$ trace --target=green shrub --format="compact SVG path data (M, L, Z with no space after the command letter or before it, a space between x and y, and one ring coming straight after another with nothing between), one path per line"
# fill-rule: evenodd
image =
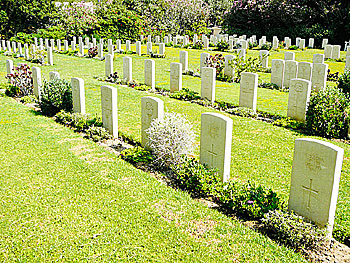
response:
M261 220L263 225L263 230L270 236L284 244L297 249L303 248L304 249L313 249L322 245L326 240L326 231L320 229L315 225L306 221L303 217L299 216L292 212L284 212L276 210L274 211L270 211L263 216L265 217Z
M272 123L273 125L286 128L290 128L296 130L301 130L305 128L305 127L304 123L300 122L289 117L284 117L276 120Z
M42 113L47 116L53 116L57 113L62 110L68 111L68 112L72 111L73 106L72 97L72 90L70 82L63 79L55 79L50 81L43 81L41 99L39 103Z
M111 139L112 137L105 128L101 127L94 126L90 126L85 132L86 132L85 138L87 138L92 140L95 142Z
M66 38L67 34L63 27L61 26L53 26L43 29L39 29L38 31L34 36L38 38L49 39L58 39L63 40Z
M12 41L24 44L26 43L29 44L34 43L34 40L33 40L35 36L33 35L35 34L29 34L22 32L18 32L16 35L16 36L10 38L11 43Z
M193 194L201 196L207 196L212 195L218 190L222 188L221 178L214 169L209 169L204 165L197 160L193 158L187 158L184 162L176 166L173 170L177 184L183 189Z
M216 46L216 49L220 51L223 51L228 49L229 48L229 44L225 41L222 40L218 42Z
M328 87L318 92L312 92L308 108L306 115L306 128L309 133L313 135L316 135L328 138L343 138L347 137L348 133L349 121L349 106L350 106L348 97L339 89L335 87Z
M23 96L20 100L21 103L26 104L36 103L37 101L36 97L32 95L26 95L28 96Z
M350 71L345 71L344 74L340 75L340 77L338 79L338 88L342 90L345 94L350 95Z
M198 41L192 45L192 49L203 49L204 46L202 42L200 41Z
M299 47L295 45L291 45L289 48L289 50L297 50L298 48Z
M21 97L31 95L33 94L33 82L32 73L29 66L26 64L21 64L21 65L14 68L14 72L12 74L8 74L5 78L7 78L10 82L8 87L4 93L8 96L17 97Z
M138 146L133 148L127 149L121 152L120 156L122 159L127 161L133 164L136 164L140 162L147 163L151 163L154 159L150 151Z
M59 111L54 117L54 119L56 122L71 128L78 132L86 132L91 126L100 127L102 126L102 121L100 117L94 116L93 117L87 114L75 113L67 112L63 110Z
M182 90L174 92L169 94L169 97L172 98L180 100L189 101L196 100L201 98L198 93L198 92L193 91L188 88L183 88Z

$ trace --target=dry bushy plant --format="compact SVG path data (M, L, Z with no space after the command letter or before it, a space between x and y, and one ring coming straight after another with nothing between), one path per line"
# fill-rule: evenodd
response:
M182 114L174 113L165 113L163 119L155 119L146 131L149 139L148 147L152 150L156 158L155 161L158 165L170 167L181 164L187 156L193 153L195 140L195 134L193 130L193 127L187 119Z

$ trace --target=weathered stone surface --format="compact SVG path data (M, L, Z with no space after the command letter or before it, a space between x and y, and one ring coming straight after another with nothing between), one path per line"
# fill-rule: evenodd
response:
M145 84L153 89L155 88L155 61L150 59L146 59L145 61L144 68L144 74Z
M287 116L292 118L298 121L305 122L306 116L306 112L310 97L311 89L311 81L309 81L301 79L292 79L290 82L289 92Z
M108 53L105 57L105 73L108 78L112 73L114 73L113 70L113 56L109 54Z
M183 64L174 62L170 64L170 92L179 91L182 89L182 65Z
M247 72L242 72L241 74L240 89L239 106L242 107L251 108L254 112L256 111L257 99L258 76L258 75L259 74Z
M213 103L215 100L215 96L216 76L216 69L214 68L208 67L204 67L202 68L201 87L201 97L209 100Z
M72 78L71 80L72 92L73 108L73 112L82 113L80 114L85 114L85 95L84 84L84 80L80 78Z
M279 87L283 87L284 75L284 70L285 64L284 60L278 59L274 59L272 60L271 75L271 83L273 83L279 86Z
M130 57L124 57L123 60L123 79L127 81L131 81L132 79L132 58Z
M290 88L290 83L291 79L295 79L297 76L298 66L298 62L293 60L289 60L285 61L284 81L284 87Z
M300 62L299 61L298 66L297 78L302 79L309 80L309 81L311 80L312 72L312 68L313 64L309 62Z
M330 237L333 229L336 208L343 157L344 153L343 149L330 143L314 139L304 138L302 139L296 139L295 143L289 201L289 210L293 211L305 217L314 222L319 226L327 229Z
M313 63L312 78L312 90L314 90L319 91L326 87L327 76L328 68L328 64L318 63L314 64Z
M41 88L42 82L41 73L41 69L38 67L32 67L33 86L33 88L34 94L38 100L41 96Z
M117 89L113 87L109 86L102 86L101 89L101 97L102 117L103 127L114 137L118 138L118 119L117 98Z
M219 174L221 175L224 182L228 181L230 177L231 146L232 142L232 130L233 122L230 118L220 114L216 113L203 113L201 116L200 155L200 162L207 165L211 168L217 169Z

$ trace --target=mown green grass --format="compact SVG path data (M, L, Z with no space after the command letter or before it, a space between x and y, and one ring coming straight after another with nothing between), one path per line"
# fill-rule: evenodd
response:
M245 182L250 181L272 188L280 194L287 203L289 193L291 169L293 155L294 139L307 136L255 120L228 115L234 122L232 146L231 167L231 178ZM104 62L91 59L85 59L54 54L54 66L42 67L42 71L45 77L48 78L48 71L58 70L63 78L80 77L85 80L86 104L87 112L101 114L100 97L100 85L111 85L96 80L91 76L104 76ZM130 135L140 141L140 105L141 97L149 95L148 93L134 90L126 87L118 86L119 130L124 133ZM345 153L336 216L335 231L342 229L343 233L350 233L350 179L349 146L343 143L331 142L345 149ZM264 89L258 89L258 109L274 113L286 115L288 94L281 92ZM195 131L199 136L200 126L200 113L214 111L197 105L154 95L163 99L167 110L186 114L187 118L194 124ZM178 61L178 55L179 49L167 48L167 59L156 59L156 85L162 87L169 88L169 66L171 62ZM221 82L217 82L217 98L238 104L239 85ZM141 57L133 55L133 78L143 83L144 62L145 56ZM183 76L183 86L195 90L200 91L200 79L188 76ZM203 51L189 50L189 68L199 67L199 54ZM302 52L297 52L296 57L298 61L312 61L312 53L321 53L321 50L309 50ZM122 55L115 55L114 69L122 74ZM332 72L339 71L344 67L344 63L337 63L331 62L330 67ZM271 58L283 58L283 51L279 52L272 52ZM5 68L5 57L1 56L1 68ZM259 51L249 51L249 55L257 55ZM261 74L262 78L267 78L270 74Z
M305 262L301 256L257 233L242 224L203 204L190 198L188 194L165 186L150 175L135 168L91 141L86 140L50 119L38 115L26 107L9 98L0 97L0 186L0 262L9 262L153 262Z

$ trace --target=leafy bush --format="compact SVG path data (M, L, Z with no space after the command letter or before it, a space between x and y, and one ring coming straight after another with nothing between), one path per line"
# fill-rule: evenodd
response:
M339 72L336 72L332 73L331 74L330 69L328 69L327 76L327 81L337 82L339 79Z
M187 88L183 88L182 90L174 92L169 94L169 97L172 98L180 100L189 101L196 100L201 98L198 93L198 92L193 91Z
M41 29L39 29L37 33L33 35L33 39L35 37L39 38L48 39L58 39L63 40L66 38L67 34L65 30L62 26L52 26L47 28Z
M265 42L265 43L261 45L260 49L263 50L271 50L272 48L272 43L270 42Z
M350 71L345 71L344 74L340 75L340 77L338 79L338 88L342 90L345 94L350 95Z
M156 157L155 161L160 165L170 167L182 163L186 157L194 151L195 135L192 126L189 122L183 115L176 113L165 113L163 119L157 119L151 122L150 127L146 131L149 141L147 146L152 150Z
M138 146L133 148L127 149L121 152L120 156L122 159L127 161L133 164L136 164L140 162L147 163L151 163L154 159L150 151Z
M295 45L291 45L289 48L289 50L297 50L298 48L299 47Z
M118 73L119 72L115 72L113 73L112 73L108 76L106 80L107 82L116 83L120 83L121 81L121 79Z
M211 67L216 69L216 75L218 75L222 74L225 64L225 60L224 56L220 53L219 54L211 55L209 55L206 59L205 63L207 67Z
M75 113L67 112L63 110L59 111L54 117L54 118L56 122L71 128L78 132L85 132L92 126L98 127L102 127L102 121L100 117L94 116L93 117L87 114Z
M303 217L299 216L292 212L285 212L276 210L274 211L270 211L263 216L265 217L261 220L263 225L263 230L270 236L284 244L296 249L313 249L322 245L326 240L326 231L320 229L315 225L306 221Z
M95 126L91 126L85 131L86 133L85 138L87 138L93 140L94 142L98 142L99 141L111 139L112 137L106 129L102 127Z
M329 138L346 138L348 134L349 120L349 107L350 105L348 96L344 94L341 90L335 87L327 87L320 91L312 93L306 115L306 128L310 134L324 137Z
M303 130L305 127L304 123L297 121L289 117L284 117L276 120L272 123L273 125L286 128L290 128L296 130Z
M218 42L216 46L217 50L222 51L224 51L228 49L229 48L229 44L225 41L222 40Z
M91 48L88 50L88 57L91 58L96 57L98 54L98 50L97 46L95 46Z
M273 90L277 90L285 92L288 92L289 90L289 89L284 87L280 87L277 85L273 83L269 83L263 82L264 83L259 83L258 87L261 88L269 89Z
M243 57L239 57L238 53L237 53L234 59L233 59L229 61L229 65L234 68L235 74L234 82L239 83L241 79L241 73L244 72L251 72L255 73L261 71L262 69L262 63L260 59L261 58L257 58L249 57L244 60L244 58Z
M33 40L34 38L34 34L29 34L22 32L18 32L16 35L16 36L10 38L11 43L12 41L24 44L26 43L30 44L34 42Z
M218 190L222 188L221 178L214 169L209 169L204 165L197 160L193 158L184 159L184 162L174 167L173 171L178 185L183 189L188 191L195 195L204 196L212 195Z
M37 101L36 97L32 95L29 95L21 97L20 102L24 104L36 103Z
M192 45L192 49L203 49L204 46L202 42L200 41L198 41Z
M26 64L21 64L20 66L16 67L15 66L14 72L13 74L9 74L5 77L10 80L9 81L10 83L8 88L6 89L5 94L8 96L17 97L21 97L31 95L33 94L33 83L32 72L30 71L30 67Z
M43 81L42 88L41 99L39 103L42 113L47 116L53 116L57 113L62 110L70 112L73 108L72 95L72 90L70 82L63 79L56 79L49 81Z
M264 189L261 185L257 186L255 184L249 183L243 185L239 185L231 182L219 193L218 198L225 208L232 210L237 214L246 218L251 219L257 219L262 218L264 214L272 210L278 209L282 208L283 204L280 199L275 192L270 189Z
M34 63L44 64L45 62L46 53L45 50L36 50L34 51L31 47L29 50L29 60Z

